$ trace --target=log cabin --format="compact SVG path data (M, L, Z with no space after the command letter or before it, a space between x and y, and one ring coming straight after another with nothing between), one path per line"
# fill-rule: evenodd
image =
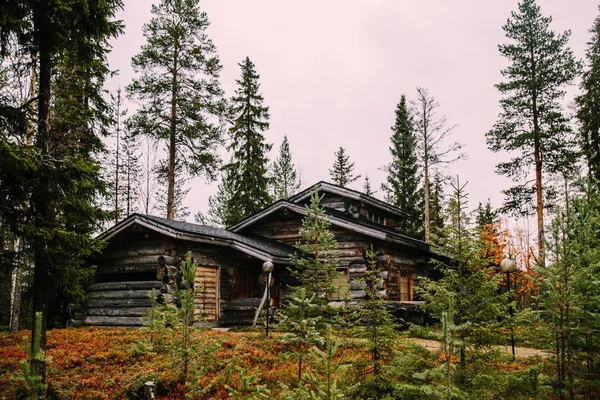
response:
M320 182L286 200L280 200L233 226L223 229L167 219L149 215L133 214L101 234L99 238L107 242L105 250L91 261L97 267L93 282L87 286L87 300L73 315L70 325L123 326L140 326L144 315L152 303L150 293L164 285L157 277L157 270L166 265L175 270L189 250L197 263L196 283L203 286L195 302L202 320L213 325L226 326L251 324L267 282L261 267L268 260L275 265L270 291L270 308L280 308L294 281L289 271L291 254L295 251L294 244L300 240L299 232L311 194L315 189L323 197L321 203L331 223L330 230L336 237L340 276L335 282L336 291L330 295L331 304L338 305L343 301L358 302L365 297L364 284L360 280L366 270L365 251L372 246L378 253L377 261L382 270L383 286L388 303L401 319L421 303L414 296L415 276L433 276L435 272L430 261L444 257L431 249L428 243L397 233L404 221L410 217L407 213L371 196L326 182Z

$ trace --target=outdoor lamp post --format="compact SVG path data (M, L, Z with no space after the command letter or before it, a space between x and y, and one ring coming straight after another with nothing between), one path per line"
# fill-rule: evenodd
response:
M508 258L504 258L500 263L500 267L501 271L506 273L507 283L507 289L510 297L511 290L510 283L510 273L515 271L515 267L514 262ZM513 359L516 359L515 354L515 347L514 330L511 325L511 344ZM514 311L512 305L509 308L509 313L512 320Z
M262 266L263 273L267 273L267 277L266 290L267 294L266 301L267 306L266 311L266 336L269 337L269 328L270 306L270 289L271 275L274 269L274 264L270 261L265 261Z

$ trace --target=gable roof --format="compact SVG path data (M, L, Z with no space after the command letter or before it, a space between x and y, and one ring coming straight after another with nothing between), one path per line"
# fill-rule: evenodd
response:
M430 244L423 241L402 235L388 229L383 226L376 226L353 218L342 212L329 209L327 209L326 213L332 224L373 238L414 248L433 253L430 248ZM230 232L239 232L268 216L281 210L288 210L300 215L305 216L307 212L305 206L286 200L280 200L228 229Z
M290 255L294 252L294 248L271 239L261 237L242 235L224 229L168 219L149 215L133 214L98 236L98 239L108 241L129 227L135 225L139 225L173 238L230 247L263 261L271 260L275 262L287 262Z
M310 197L311 193L315 191L324 192L335 194L354 200L358 200L365 204L370 205L379 209L383 210L388 213L394 215L404 218L408 218L410 214L390 204L360 192L323 181L319 182L289 198L290 202L298 203Z

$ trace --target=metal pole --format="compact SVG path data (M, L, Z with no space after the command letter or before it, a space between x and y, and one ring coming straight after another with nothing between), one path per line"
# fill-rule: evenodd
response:
M270 290L271 272L268 273L267 284L267 290L266 319L266 336L269 337L269 327L270 307Z
M516 360L515 351L514 327L511 326L511 345L512 350L513 360ZM511 272L507 271L507 285L509 296L509 301L512 301L511 291L510 284L510 273ZM514 313L514 309L513 311L512 303L509 307L509 312L511 321L511 325L512 325L512 320Z

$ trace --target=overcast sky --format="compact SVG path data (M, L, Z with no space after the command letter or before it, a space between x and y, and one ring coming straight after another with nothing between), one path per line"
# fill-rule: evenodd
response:
M442 105L440 110L451 124L457 124L452 138L466 145L467 159L452 165L447 172L469 182L467 189L473 207L489 198L496 207L502 204L501 190L509 187L510 181L494 173L495 164L503 157L487 150L484 134L493 126L499 112L499 94L493 85L501 81L500 70L507 64L497 51L497 44L507 42L502 27L512 11L517 9L517 0L306 0L300 1L264 0L202 0L199 5L208 15L211 24L208 33L215 44L223 67L221 82L227 96L232 96L240 71L239 63L247 56L255 63L266 105L270 107L270 129L265 135L268 142L274 144L270 157L276 158L284 134L288 135L293 157L302 175L303 187L321 180L328 180L336 149L342 145L356 165L355 173L369 176L379 198L382 194L379 188L386 175L379 169L391 159L389 148L395 108L402 94L415 100L417 86L425 87ZM150 20L150 2L146 0L126 0L124 10L117 16L125 22L125 33L113 42L113 51L109 58L110 68L120 72L107 83L110 90L125 86L132 80L131 58L145 41L142 34L142 25ZM544 14L553 16L551 27L556 32L572 30L570 45L578 59L584 57L589 31L598 12L598 2L594 0L538 0ZM202 179L195 179L186 202L191 212L190 221L197 210L206 211L208 196L216 192L216 183L208 184ZM364 180L360 179L350 186L361 191ZM577 89L573 87L566 102L570 102Z

